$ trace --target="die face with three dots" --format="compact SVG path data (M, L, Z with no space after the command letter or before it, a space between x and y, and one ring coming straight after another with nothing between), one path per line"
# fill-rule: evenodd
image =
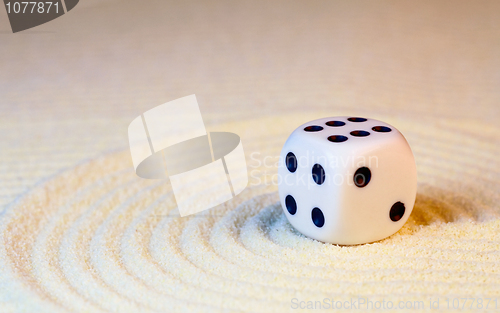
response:
M345 245L363 244L383 239L397 232L404 224L412 211L416 197L417 183L416 164L411 150L405 138L395 127L377 120L357 117L342 116L318 119L299 126L288 138L281 152L278 172L279 194L284 213L293 227L306 236L324 242Z

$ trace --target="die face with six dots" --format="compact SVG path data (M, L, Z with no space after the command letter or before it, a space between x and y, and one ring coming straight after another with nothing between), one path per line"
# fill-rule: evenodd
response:
M404 224L412 211L416 196L417 178L415 161L411 150L404 136L394 127L386 123L372 119L345 116L318 119L299 126L288 138L281 152L278 172L279 194L284 213L293 227L308 237L325 242L346 245L367 243L383 239L397 232Z

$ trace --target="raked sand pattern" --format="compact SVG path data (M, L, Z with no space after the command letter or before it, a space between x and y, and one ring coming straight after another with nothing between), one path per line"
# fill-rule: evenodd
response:
M3 282L1 288L13 300L0 305L2 312L219 312L223 311L254 312L292 312L292 299L321 301L325 298L340 300L363 298L373 301L411 302L423 300L425 310L429 308L429 299L440 299L440 309L446 310L446 298L500 298L500 151L498 131L493 127L463 120L418 118L406 119L390 115L377 117L394 125L405 134L416 156L419 179L418 195L414 211L405 226L393 236L375 243L356 246L337 246L308 239L294 230L286 220L278 201L275 179L276 169L270 160L276 160L288 131L310 119L326 116L324 112L234 122L218 126L220 130L232 130L242 135L250 177L249 187L240 195L219 207L180 219L168 181L139 179L133 172L129 152L125 149L86 161L43 181L12 203L0 217L0 274Z

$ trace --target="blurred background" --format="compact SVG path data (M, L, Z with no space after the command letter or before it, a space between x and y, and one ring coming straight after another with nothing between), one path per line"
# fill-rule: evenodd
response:
M496 1L165 1L104 1L86 0L62 17L37 27L13 35L4 9L0 10L0 159L0 177L8 181L9 188L0 190L0 203L6 204L37 179L108 149L126 148L126 128L132 119L149 108L189 94L196 94L207 125L239 118L248 118L322 109L337 112L369 111L414 114L471 119L487 124L496 124L500 111L500 2Z
M62 17L37 27L13 35L4 9L0 10L0 152L0 178L9 180L9 189L0 191L1 203L6 204L35 180L107 149L126 148L126 127L134 117L154 106L190 94L196 94L207 125L238 119L316 110L331 110L333 116L338 112L377 112L380 116L388 112L411 116L415 114L459 118L495 125L500 111L500 1L176 1L106 1L86 0ZM43 153L50 150L50 157Z

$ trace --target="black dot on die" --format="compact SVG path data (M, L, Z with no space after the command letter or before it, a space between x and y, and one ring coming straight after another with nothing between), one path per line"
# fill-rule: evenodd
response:
M357 137L365 137L370 135L370 133L366 131L360 130L356 130L349 133L352 134L350 135Z
M330 142L334 142L338 143L343 142L349 139L345 136L339 135L332 135L334 136L329 136L328 139Z
M364 122L368 120L366 118L356 117L351 117L347 119L349 120L347 121L356 122Z
M345 122L339 121L329 121L325 123L327 126L334 127L340 127L345 125Z
M285 204L288 211L291 215L294 215L296 213L297 209L297 205L295 200L291 195L287 195L285 199Z
M403 216L405 212L405 206L401 201L400 203L399 201L392 205L392 206L390 210L390 219L395 222L399 221Z
M392 129L388 127L384 126L376 126L372 128L373 131L380 132L391 132Z
M304 128L305 131L310 132L315 132L323 130L323 127L315 125L310 125L312 126L308 126Z
M320 185L324 183L325 179L325 172L323 167L319 164L315 164L312 168L312 177L316 184Z
M295 155L291 152L289 152L286 157L285 164L288 170L292 173L293 173L296 171L297 167L297 159Z
M357 169L353 177L354 182L356 186L361 188L364 187L370 182L371 178L371 172L369 168L365 167L360 167L362 168Z
M320 228L323 226L325 221L322 211L318 208L317 207L312 210L311 215L312 220L315 225Z

